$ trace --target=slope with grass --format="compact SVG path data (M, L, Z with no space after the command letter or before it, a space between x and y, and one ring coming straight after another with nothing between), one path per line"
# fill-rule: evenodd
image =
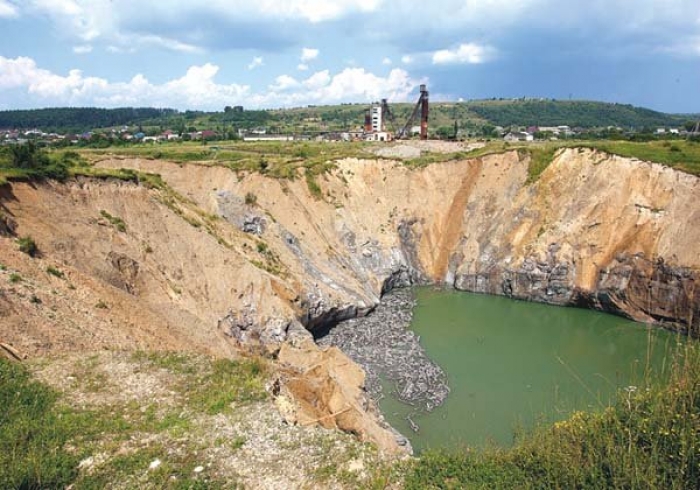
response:
M270 401L264 385L273 376L268 362L260 359L212 360L202 355L166 353L156 354L137 352L105 352L89 355L74 354L50 360L34 360L23 366L0 359L0 399L3 409L0 419L0 478L3 488L160 488L292 488L304 485L308 488L355 488L381 477L378 473L386 464L374 448L346 434L317 427L288 426Z

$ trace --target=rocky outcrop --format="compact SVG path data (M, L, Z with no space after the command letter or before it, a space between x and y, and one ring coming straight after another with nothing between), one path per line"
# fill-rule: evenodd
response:
M633 320L674 326L694 335L700 335L699 323L700 311L700 275L689 268L669 265L661 257L651 261L640 254L635 255L621 254L606 269L601 270L597 286L593 294L582 293L578 299L577 304L625 316Z
M509 268L495 261L483 265L483 269L473 273L467 273L457 274L454 279L454 287L459 290L487 294L502 295L516 299L561 305L570 304L574 295L574 273L573 264L558 261L556 255L559 248L558 244L551 244L547 249L547 254L543 261L533 257L525 258L517 268Z
M4 236L8 237L10 236L14 236L17 225L16 221L4 211L0 207L0 236Z
M278 356L278 361L283 369L273 387L273 393L277 400L277 404L288 423L305 426L318 424L326 428L337 428L357 435L362 440L374 442L383 453L411 453L410 442L383 422L383 418L368 398L364 389L365 373L338 349L333 347L320 351L311 340L295 346L288 344L283 345Z

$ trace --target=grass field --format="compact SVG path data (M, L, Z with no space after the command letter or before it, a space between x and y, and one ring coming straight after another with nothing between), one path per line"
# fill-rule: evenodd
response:
M52 178L68 176L72 174L89 175L92 162L108 158L128 158L161 159L183 164L214 165L227 167L234 171L259 172L275 178L295 179L305 174L313 177L331 169L336 161L345 158L358 158L375 159L379 158L371 151L377 144L365 143L286 142L231 142L219 145L203 145L199 143L185 143L154 145L140 145L99 149L67 150L50 150L46 176L41 168L19 168L13 164L10 152L6 149L0 152L0 184L10 180L22 180L45 177ZM507 143L500 141L487 142L485 147L470 152L440 153L425 152L421 157L406 160L405 164L413 168L449 161L471 158L513 150L529 153L532 157L529 182L533 182L549 164L558 149L570 147L594 148L608 153L662 164L690 174L700 176L700 143L686 140L641 142L601 140L597 141L578 141L574 140L525 143ZM62 171L62 166L67 166L68 172L56 172L56 168Z

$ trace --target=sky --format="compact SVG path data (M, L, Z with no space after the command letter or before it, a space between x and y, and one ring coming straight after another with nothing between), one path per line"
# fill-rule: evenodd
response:
M531 97L597 100L630 104L674 113L700 113L700 0L432 0L428 2L385 0L187 0L0 0L0 110L48 107L109 107L140 106L215 111L238 104L250 109L379 101L401 102L417 100L419 84L426 83L433 101Z

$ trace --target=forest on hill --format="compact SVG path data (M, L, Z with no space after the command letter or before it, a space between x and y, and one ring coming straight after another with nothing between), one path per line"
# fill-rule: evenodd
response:
M625 128L665 127L683 125L689 116L668 114L630 105L589 101L562 101L546 99L501 100L495 100L470 102L466 104L468 109L493 124L501 126L517 125L526 126L554 126L565 125L584 128L613 126Z
M18 110L0 111L0 128L13 129L26 129L40 128L45 131L52 132L71 132L78 133L98 128L127 125L137 125L150 120L159 120L173 115L178 112L173 109L143 108L135 108L130 107L113 109L95 108L49 108L29 110Z

